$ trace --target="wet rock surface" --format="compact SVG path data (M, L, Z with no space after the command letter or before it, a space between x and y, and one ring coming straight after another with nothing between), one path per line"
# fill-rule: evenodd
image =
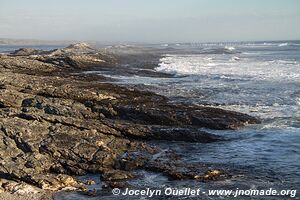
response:
M215 142L224 138L201 130L199 128L218 129L235 129L246 124L259 123L258 119L244 114L215 108L191 105L175 104L169 103L167 98L150 92L127 88L108 83L98 82L102 78L91 75L73 75L83 68L109 68L116 69L119 57L92 48L86 44L76 44L66 48L46 52L32 49L22 49L10 55L0 55L0 64L0 177L18 182L26 183L45 190L55 191L60 190L85 190L85 184L77 180L74 176L90 173L100 173L102 181L107 181L108 187L112 188L116 185L125 184L117 181L135 178L134 170L139 169L161 172L173 179L195 179L204 181L228 178L228 174L224 171L199 163L186 164L174 153L166 153L154 146L146 143L150 140L161 140L195 142ZM0 190L9 190L1 185Z

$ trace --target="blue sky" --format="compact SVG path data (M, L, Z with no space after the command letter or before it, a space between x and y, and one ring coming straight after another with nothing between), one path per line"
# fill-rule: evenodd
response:
M300 39L300 0L84 0L53 0L49 1L35 0L0 0L0 38L24 38L54 40L90 40L104 42L143 42L147 43L170 42L197 42L220 41L270 40L293 39Z

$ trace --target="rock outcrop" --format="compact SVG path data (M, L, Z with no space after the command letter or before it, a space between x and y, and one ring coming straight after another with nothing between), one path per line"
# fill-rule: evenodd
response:
M88 173L100 173L103 180L113 187L113 181L134 178L134 169L143 169L162 172L175 179L186 179L211 180L228 177L225 171L219 170L213 171L208 166L197 164L185 164L172 152L159 156L161 150L145 142L149 140L172 140L192 142L212 142L222 140L221 137L199 130L199 128L220 129L234 129L249 123L259 123L257 119L244 114L215 108L169 103L167 98L153 93L135 90L108 83L99 83L93 76L83 75L74 76L71 70L94 65L101 67L104 63L112 65L118 61L113 56L104 54L84 44L70 46L64 49L47 52L26 51L22 50L11 55L0 55L0 178L23 182L51 191L84 189L84 184L72 177L74 175L82 175Z

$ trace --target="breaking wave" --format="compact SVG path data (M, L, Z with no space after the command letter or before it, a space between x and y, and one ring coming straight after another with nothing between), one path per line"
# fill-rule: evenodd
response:
M160 72L169 73L177 75L214 75L236 77L251 79L264 80L284 80L286 79L298 81L300 80L300 65L298 61L290 60L269 60L263 61L254 59L246 58L241 58L236 56L220 55L212 57L209 57L205 55L167 55L160 60L159 66L154 69Z
M201 52L199 53L202 54L233 54L240 53L239 51L235 51L237 50L233 47L229 46L228 47L216 48L209 48L205 49Z

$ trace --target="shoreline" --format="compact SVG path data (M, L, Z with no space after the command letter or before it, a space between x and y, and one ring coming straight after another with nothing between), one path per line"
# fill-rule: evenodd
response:
M161 154L161 149L147 143L147 141L157 140L195 142L204 143L222 141L222 137L197 129L204 128L220 130L233 129L249 124L260 123L258 119L245 114L210 107L169 103L167 98L150 92L127 88L109 83L99 83L100 76L84 74L79 76L72 73L92 69L108 69L118 71L122 59L113 53L104 55L103 51L93 49L86 44L76 44L65 48L52 51L40 51L32 49L22 49L10 55L0 55L0 71L3 75L0 78L0 136L4 142L0 144L1 163L0 170L0 177L26 183L48 191L73 190L86 191L86 183L76 180L75 176L91 173L101 174L101 178L105 183L108 190L115 187L126 186L126 180L135 178L134 169L145 169L155 172L160 172L175 180L189 179L203 181L210 181L228 179L231 174L225 169L212 169L211 166L200 163L186 163L176 156L176 152L168 152L153 160L153 158ZM128 59L132 62L140 57L135 55ZM122 55L123 60L129 55ZM127 71L124 67L121 72Z

